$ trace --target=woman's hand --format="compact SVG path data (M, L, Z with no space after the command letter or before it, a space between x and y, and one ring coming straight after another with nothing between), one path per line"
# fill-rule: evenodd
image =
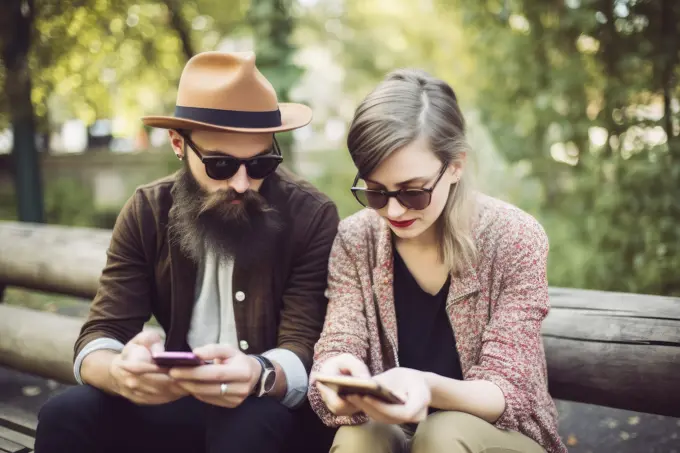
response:
M352 415L360 411L360 410L345 399L340 397L334 390L320 382L316 382L315 375L340 376L352 376L360 378L371 378L370 372L365 364L354 356L350 354L341 354L325 361L319 371L311 376L311 382L316 385L322 399L332 414L339 416L347 416Z
M394 368L372 378L380 384L405 400L405 404L387 404L369 396L349 395L347 401L377 422L391 424L414 423L423 421L428 416L428 410L431 400L431 390L423 372L406 368Z

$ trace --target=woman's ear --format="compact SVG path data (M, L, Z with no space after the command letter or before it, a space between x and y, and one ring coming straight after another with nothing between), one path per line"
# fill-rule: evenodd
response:
M452 183L458 182L462 176L464 169L466 161L466 153L461 153L455 161L450 163L447 172L451 175L452 179Z

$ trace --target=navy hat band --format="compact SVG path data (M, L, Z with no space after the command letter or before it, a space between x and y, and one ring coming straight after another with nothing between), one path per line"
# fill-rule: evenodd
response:
M190 120L206 123L218 126L227 127L257 129L271 128L278 127L282 125L280 110L256 112L257 111L240 111L181 106L176 106L175 111L175 117Z

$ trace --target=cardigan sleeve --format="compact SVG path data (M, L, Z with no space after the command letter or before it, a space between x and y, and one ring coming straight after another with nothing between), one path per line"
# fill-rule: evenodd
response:
M505 411L495 423L498 428L518 431L521 424L530 416L537 389L545 383L545 359L541 335L542 322L549 312L548 286L546 271L549 246L547 236L537 220L531 219L511 226L501 240L497 257L500 265L502 277L500 293L491 311L490 320L483 333L480 360L467 373L466 380L486 380L498 385L505 397Z
M356 266L356 262L351 256L342 238L342 234L338 234L333 245L329 261L329 269L327 295L328 299L328 307L325 321L321 336L315 347L314 360L311 372L318 372L326 360L341 354L348 353L365 363L367 358L368 342L368 335L360 281ZM339 417L334 415L328 410L315 385L310 385L308 393L309 400L312 408L327 426L335 427L343 425L359 424L368 421L364 414L359 414Z

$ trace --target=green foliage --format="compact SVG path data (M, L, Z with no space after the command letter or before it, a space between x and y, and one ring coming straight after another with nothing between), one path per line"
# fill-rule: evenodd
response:
M462 8L469 51L475 54L478 74L476 100L482 119L499 145L499 149L510 162L529 162L532 177L539 179L545 193L539 216L550 234L552 246L550 273L552 284L656 294L680 295L680 286L673 271L680 265L680 214L678 177L680 173L678 109L672 110L679 97L677 41L680 5L670 0L644 1L571 1L564 4L534 0L515 1L467 1Z
M459 96L467 100L471 95L464 80L473 66L470 54L463 53L465 39L456 10L449 8L446 15L438 15L430 1L394 0L347 0L342 2L322 1L307 11L304 26L299 32L298 43L320 45L331 51L333 58L342 69L343 87L343 101L348 100L353 107L389 72L402 67L417 67L427 70L451 83Z
M31 66L33 81L33 101L41 129L46 131L50 123L57 124L67 119L78 118L89 124L98 118L111 118L114 114L126 119L127 123L121 124L117 133L133 133L140 129L139 117L146 114L166 113L174 106L177 83L187 57L187 49L198 51L214 49L222 38L225 30L232 34L244 33L243 20L247 7L246 0L232 2L228 8L216 0L192 0L184 1L164 0L140 2L131 0L43 0L37 3L34 38L31 54ZM0 110L0 126L8 121L6 108ZM5 77L0 67L0 81ZM0 95L0 108L4 101Z
M46 192L45 197L45 211L47 223L64 224L74 226L92 226L94 214L94 201L90 190L82 190L82 183L75 180L66 178L55 181Z
M680 226L679 147L680 124L678 47L680 4L673 0L571 0L567 1L521 0L413 1L347 0L340 6L334 2L321 2L310 11L303 36L307 42L318 41L326 45L343 68L346 96L354 106L389 70L405 66L421 67L451 83L468 118L474 117L471 131L487 130L491 140L473 143L484 191L516 204L536 216L544 225L552 242L548 274L553 285L660 294L680 295L674 270L680 266ZM497 160L508 163L496 167Z
M344 218L358 211L362 208L351 194L350 187L356 173L355 168L347 151L343 149L339 150L326 150L318 152L308 158L309 163L321 169L320 173L317 177L308 178L310 182L334 201L338 209L340 218Z
M675 269L680 268L680 161L680 76L678 49L680 3L674 0L480 0L452 1L368 0L321 1L304 8L292 0L237 0L226 5L218 0L150 0L141 3L130 0L41 0L37 11L35 40L30 59L34 77L33 100L42 129L76 115L87 122L116 114L128 118L120 132L137 131L139 115L171 111L181 69L190 52L215 48L224 37L254 36L259 68L272 81L282 102L287 100L302 71L293 60L299 46L324 47L341 70L344 89L337 106L331 106L329 115L350 116L355 106L387 72L403 66L421 67L448 81L456 91L474 133L487 130L489 139L475 140L472 146L479 164L480 186L490 194L514 203L539 218L552 240L548 274L553 285L674 295L680 295ZM345 149L309 155L302 164L316 165L320 174L309 179L336 201L343 218L360 208L348 190L355 170ZM60 182L47 190L47 219L66 224L110 225L116 213L97 213L91 200L71 182ZM289 133L278 137L291 168L298 167L290 157L292 139ZM0 93L0 129L7 125L6 98ZM9 218L13 214L0 211L0 217Z

